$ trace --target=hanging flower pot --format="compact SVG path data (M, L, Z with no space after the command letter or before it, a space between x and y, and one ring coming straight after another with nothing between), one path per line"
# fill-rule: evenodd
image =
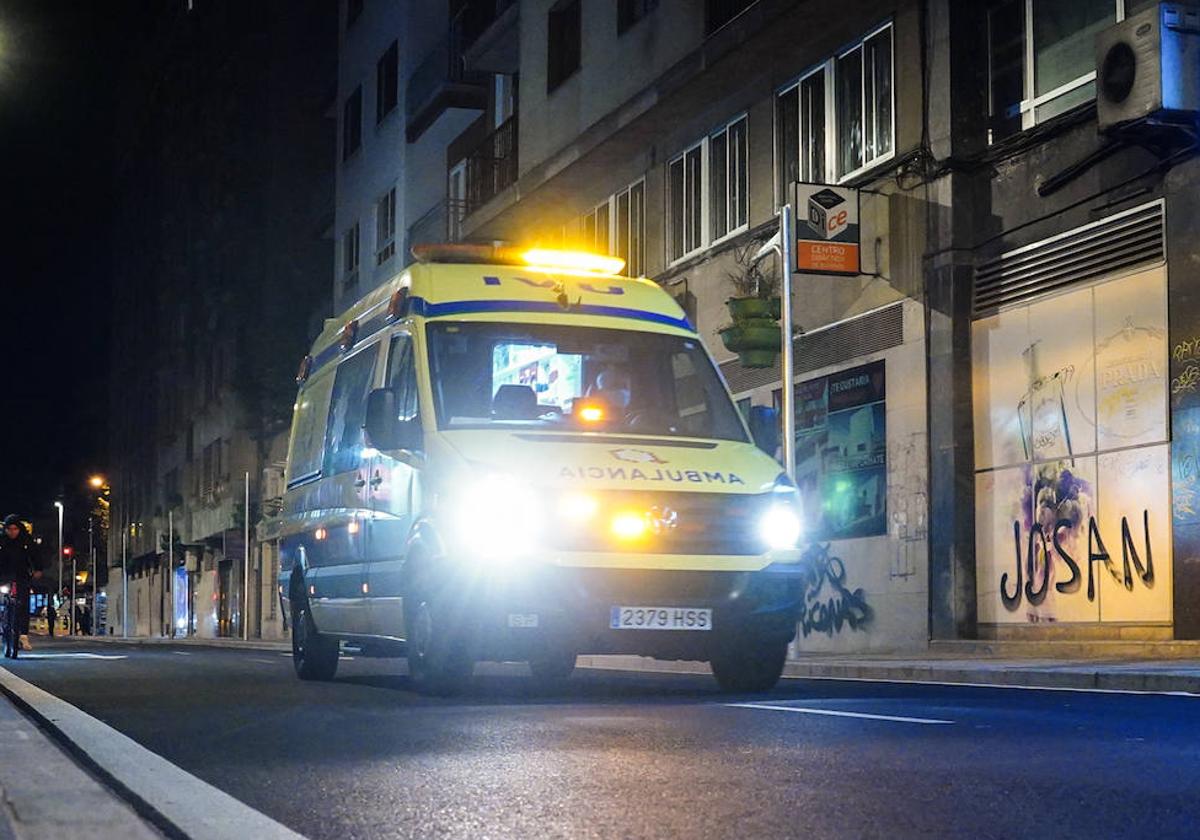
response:
M776 357L783 346L779 324L769 318L749 318L722 328L718 333L727 349L738 354L740 363L746 368L769 368L774 366Z
M727 300L727 307L735 323L739 323L746 319L767 319L778 318L772 301L779 302L774 299L755 297L736 297Z

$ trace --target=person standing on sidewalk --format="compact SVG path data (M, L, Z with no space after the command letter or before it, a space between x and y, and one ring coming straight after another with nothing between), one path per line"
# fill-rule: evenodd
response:
M55 626L58 618L57 611L53 603L53 594L48 599L46 610L48 633L52 639L55 635Z
M28 637L30 584L33 579L41 576L40 565L37 558L36 546L23 521L16 514L10 514L3 519L3 534L0 538L0 580L14 581L16 585L17 616L20 648L27 650L31 649Z

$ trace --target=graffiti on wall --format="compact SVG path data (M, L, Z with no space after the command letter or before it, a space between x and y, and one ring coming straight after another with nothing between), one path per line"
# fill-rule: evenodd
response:
M812 543L804 553L800 561L805 569L803 600L803 611L800 621L801 632L805 638L814 633L823 633L831 637L847 627L851 630L863 629L873 619L873 612L861 587L851 590L847 584L847 573L844 560L830 553L830 544Z
M1165 272L1158 268L1008 310L973 323L976 453L976 544L979 620L984 623L1041 622L1166 622L1171 618L1170 461L1166 415L1169 397ZM1174 363L1200 353L1200 342L1184 342L1171 349Z

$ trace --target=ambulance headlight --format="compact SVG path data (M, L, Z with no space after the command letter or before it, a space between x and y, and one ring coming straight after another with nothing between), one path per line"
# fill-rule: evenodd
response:
M529 553L535 549L539 543L544 521L538 496L529 485L512 476L501 474L487 474L469 480L455 499L453 517L456 532L452 535L472 557L509 558Z
M795 548L801 538L803 529L800 494L794 483L785 475L781 475L776 481L771 494L771 502L761 517L759 523L760 536L768 548L774 550Z
M761 517L759 525L760 535L767 547L774 550L795 548L801 535L802 525L800 518L796 512L790 508L779 504L770 507Z

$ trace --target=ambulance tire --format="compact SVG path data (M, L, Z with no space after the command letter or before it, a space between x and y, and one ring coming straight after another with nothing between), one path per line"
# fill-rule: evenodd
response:
M721 690L727 693L755 693L768 691L775 687L781 677L787 657L788 642L757 638L752 637L748 642L732 645L713 655L710 664Z
M550 685L566 681L572 674L576 666L576 653L572 650L547 650L530 659L528 663L534 680L539 683Z
M474 662L465 643L456 630L452 615L446 604L434 594L433 587L423 583L417 583L405 599L406 648L410 681L419 693L434 695L449 695L461 691L473 674Z
M296 603L292 634L293 664L297 675L301 680L320 681L328 681L333 679L337 671L340 646L338 640L322 634L317 629L312 617L310 608L306 599L300 598Z

